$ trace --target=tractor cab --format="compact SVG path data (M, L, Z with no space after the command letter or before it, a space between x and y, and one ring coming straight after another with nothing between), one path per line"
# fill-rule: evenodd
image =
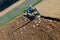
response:
M31 5L28 7L27 8L25 11L28 13L33 13L35 11L35 7L34 9Z

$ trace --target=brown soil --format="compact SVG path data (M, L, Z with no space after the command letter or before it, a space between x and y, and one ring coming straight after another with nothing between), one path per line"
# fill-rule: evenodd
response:
M36 19L30 22L31 21L26 18L27 21L25 21L22 19L23 15L22 17L23 14L19 16L15 19L5 25L1 28L0 29L0 40L60 40L60 22L59 21L55 21L43 18L42 17L38 26L37 26L35 22L36 22ZM42 10L39 10L43 13L45 12L43 12L43 8L41 8ZM47 0L43 1L45 2ZM45 8L44 11L46 11ZM41 3L43 3L42 1ZM39 5L41 5L40 3ZM52 1L53 0L51 0L51 1ZM55 0L55 1L56 1L57 0ZM38 7L37 6L37 8L38 8ZM34 27L34 25L35 25L35 26Z
M39 11L41 14L41 15L46 16L58 18L60 18L60 0L44 0L35 6Z
M2 16L7 13L13 9L18 6L26 0L20 0L12 5L1 12L0 11L0 16Z
M0 40L60 40L60 22L47 19L43 18L42 17L38 26L35 24L36 20L35 22L36 19L30 22L29 21L27 18L28 21L25 21L21 18L24 16L20 16L18 17L4 26L0 29ZM36 25L34 28L33 25ZM27 23L28 22L30 23Z

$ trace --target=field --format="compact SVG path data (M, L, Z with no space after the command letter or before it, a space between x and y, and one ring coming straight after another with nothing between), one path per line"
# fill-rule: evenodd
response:
M60 0L44 0L35 6L39 11L41 14L41 15L46 16L47 16L55 18L59 18L60 20Z
M4 27L0 29L0 40L38 40L36 39L41 40L60 40L60 22L47 19L43 18L41 18L39 25L37 25L36 24L35 21L36 23L36 19L30 22L29 22L28 18L25 22L22 18L24 16L21 15L15 19L4 26L2 26ZM37 26L32 26L35 25ZM28 21L27 22L27 20L28 20Z
M21 15L18 16L19 13L16 12L18 17L15 18L15 16L14 17L15 13L12 12L12 11L10 13L12 13L12 14L7 14L7 16L8 18L5 19L3 20L3 19L1 21L3 21L1 25L3 24L5 24L5 25L4 25L0 27L0 40L60 40L60 21L54 20L53 19L49 19L49 18L46 19L46 17L45 16L53 17L54 18L53 13L54 11L51 9L53 12L51 12L53 14L51 15L50 14L48 15L48 13L49 11L48 11L48 7L46 9L44 8L45 6L42 6L46 4L47 6L49 5L47 3L44 4L43 2L48 2L49 3L51 1L52 2L52 0L45 0L41 2L41 4L40 3L35 6L41 14L42 15L39 21L39 23L36 23L37 20L35 19L31 21L29 19L25 18L25 21L23 20L23 15L24 15L24 13L21 14ZM8 19L10 20L10 22L8 22L7 24L5 24L7 22L6 20ZM12 19L12 17L11 16L13 16L14 19L11 21L9 18L11 18ZM54 1L56 1L56 0L53 0L53 4L54 4ZM60 17L58 16L57 18ZM10 15L9 17L8 15ZM36 0L33 0L36 1ZM40 5L43 4L43 5ZM50 8L51 6L49 7ZM4 18L5 16L3 17ZM29 2L27 1L27 2ZM50 1L48 2L48 1ZM12 14L14 14L12 15ZM42 16L44 16L42 17ZM58 2L58 1L57 1ZM30 3L29 3L30 4ZM33 4L33 3L32 3ZM28 4L27 4L28 5ZM54 7L53 7L54 8ZM58 8L57 8L58 9ZM20 10L21 11L21 10ZM19 11L18 11L19 12ZM46 12L47 11L47 12ZM45 12L46 12L46 13ZM44 13L45 13L45 14ZM58 14L57 14L58 15ZM56 17L56 16L55 16ZM1 23L1 22L0 23Z

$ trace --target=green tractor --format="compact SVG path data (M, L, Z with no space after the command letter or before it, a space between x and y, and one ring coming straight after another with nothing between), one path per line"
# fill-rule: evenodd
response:
M40 19L40 14L37 9L33 7L30 5L25 9L24 14L25 12L24 17L26 17L30 20L32 21L34 19L39 17Z

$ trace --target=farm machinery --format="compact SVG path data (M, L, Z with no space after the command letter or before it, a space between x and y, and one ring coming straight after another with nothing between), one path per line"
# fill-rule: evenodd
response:
M40 20L40 14L36 8L32 7L32 5L30 5L25 9L24 13L24 17L28 18L31 22L34 18L35 19Z

